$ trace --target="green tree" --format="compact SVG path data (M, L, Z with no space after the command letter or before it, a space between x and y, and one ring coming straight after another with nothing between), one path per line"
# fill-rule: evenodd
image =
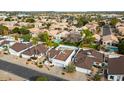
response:
M22 35L29 34L31 32L29 30L23 27L19 29L19 31Z
M0 25L0 34L3 35L8 35L9 34L9 30L7 26Z
M82 32L85 36L83 39L83 43L86 44L91 44L95 39L93 36L92 32L88 30L83 30L83 32Z
M112 18L110 21L110 25L115 26L119 21L120 23L120 20L116 18Z
M20 30L19 32L20 29L18 27L14 27L16 28L12 29L12 33L16 33L20 34Z
M5 21L11 21L11 18L7 17L9 18L5 18Z
M34 58L37 53L36 45L37 45L39 40L38 37L33 37L32 36L31 41L34 46L34 50L35 54L34 52Z
M77 18L77 22L76 26L79 27L81 27L88 23L88 20L85 18L81 16Z
M21 38L26 42L29 42L32 36L29 34L25 34L24 36L23 34Z
M37 45L39 40L38 37L33 37L32 36L31 41L33 45Z
M28 18L27 17L26 22L33 23L36 21L32 18Z
M72 73L76 71L76 68L74 64L69 64L69 65L65 67L65 71L68 73Z
M19 34L15 34L17 35L14 35L14 38L17 42L19 38Z
M39 40L43 42L49 42L49 36L48 32L43 32L45 33L39 33L38 36Z
M98 25L101 27L105 25L105 22L104 21L100 21L99 23L98 21Z
M120 40L119 44L118 45L118 49L120 54L124 54L124 40Z

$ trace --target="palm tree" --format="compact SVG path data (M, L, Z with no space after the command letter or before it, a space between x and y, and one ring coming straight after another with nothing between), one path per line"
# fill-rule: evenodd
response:
M36 47L38 43L38 37L32 37L31 41L34 46L34 58L37 53L37 51Z

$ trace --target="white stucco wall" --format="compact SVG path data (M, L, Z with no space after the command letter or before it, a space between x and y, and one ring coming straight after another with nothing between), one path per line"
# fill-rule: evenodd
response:
M10 48L9 50L10 54L17 56L21 56L20 55L21 52L17 52Z
M86 74L90 74L91 72L92 71L84 68L76 67L76 71L78 71Z
M55 66L61 67L65 67L66 66L65 61L63 61L52 58L51 61Z
M26 54L21 54L23 58L26 58L28 59L32 56L24 55Z
M65 62L66 66L67 65L71 62L73 55L74 57L75 52L75 49L67 59Z
M68 66L68 65L71 61L72 57L75 53L75 51L73 51L69 57L68 57L66 61L58 60L59 59L50 58L50 61L55 65L60 67L64 67Z

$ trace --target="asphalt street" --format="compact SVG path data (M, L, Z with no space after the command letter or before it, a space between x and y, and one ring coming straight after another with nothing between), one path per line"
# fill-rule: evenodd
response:
M29 80L33 77L38 76L45 76L49 79L47 80L54 81L66 81L64 79L54 76L44 73L33 70L22 66L11 63L1 60L0 61L0 69L2 70L16 75L26 79Z

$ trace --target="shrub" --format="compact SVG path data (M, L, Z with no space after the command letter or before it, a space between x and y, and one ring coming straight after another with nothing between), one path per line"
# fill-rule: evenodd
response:
M48 78L44 76L38 76L36 79L36 81L48 81Z
M44 66L42 65L36 65L40 68L42 68Z
M99 74L96 74L93 78L93 80L98 81L100 81L101 78Z
M69 64L69 65L65 67L65 71L68 73L72 73L76 71L75 65L73 64Z

